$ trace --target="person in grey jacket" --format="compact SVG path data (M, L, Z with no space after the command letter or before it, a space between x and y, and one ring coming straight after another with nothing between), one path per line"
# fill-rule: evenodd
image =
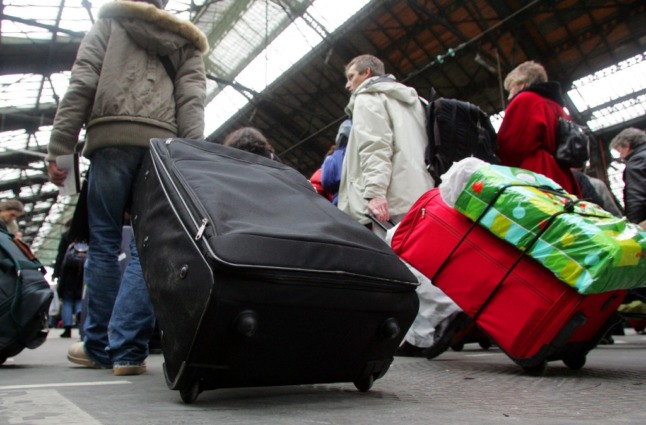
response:
M625 214L628 221L645 226L646 218L646 132L640 129L634 128L626 128L614 137L610 144L610 148L616 150L626 165L623 176L625 185L624 190L624 194Z
M133 183L152 138L178 137L203 140L206 83L203 56L208 51L208 42L204 34L190 22L183 21L163 10L168 0L124 0L107 3L101 8L96 22L81 43L73 68L69 86L58 108L48 148L47 162L50 180L61 187L67 172L57 166L56 158L75 152L80 130L85 125L87 131L83 155L90 159L87 209L90 232L89 251L85 274L88 302L83 342L72 345L68 351L68 359L73 363L93 368L112 368L114 375L133 375L145 373L149 339L154 327L154 314L134 242L131 246L131 259L122 279L118 260L124 216L127 212Z
M337 207L363 224L371 224L366 214L371 213L381 222L392 220L398 222L422 194L434 187L434 183L424 164L424 153L427 143L424 109L415 90L396 81L392 75L385 75L384 62L371 55L362 55L355 58L346 66L347 88L352 95L345 111L353 122L343 164ZM373 226L375 233L385 236L378 226Z

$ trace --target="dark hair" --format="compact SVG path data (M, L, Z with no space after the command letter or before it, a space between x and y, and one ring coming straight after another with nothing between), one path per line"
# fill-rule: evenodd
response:
M273 147L259 130L253 127L242 127L226 136L223 145L246 151L272 159L278 160Z
M615 149L618 147L627 147L633 149L640 145L646 143L646 133L642 130L632 127L630 127L623 130L612 139L610 143L610 148Z

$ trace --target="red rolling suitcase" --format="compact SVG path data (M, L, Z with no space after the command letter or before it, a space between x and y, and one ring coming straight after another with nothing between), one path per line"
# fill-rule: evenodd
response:
M397 254L427 276L462 308L495 342L513 360L531 374L542 375L548 361L561 360L569 367L575 369L583 367L588 353L618 318L615 312L625 295L623 290L583 296L558 279L547 269L531 258L523 256L516 247L496 237L444 203L438 189L433 189L419 199L401 223L392 240L392 246Z

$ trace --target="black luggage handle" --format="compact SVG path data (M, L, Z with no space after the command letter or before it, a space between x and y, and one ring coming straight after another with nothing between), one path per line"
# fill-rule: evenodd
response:
M381 222L371 213L365 213L364 215L369 218L382 229L387 232L389 229ZM391 225L391 228L395 226L396 224L391 220L393 219L390 219L386 222Z

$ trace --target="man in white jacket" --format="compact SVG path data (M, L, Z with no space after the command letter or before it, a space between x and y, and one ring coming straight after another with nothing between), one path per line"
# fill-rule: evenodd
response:
M424 153L427 143L424 109L415 90L396 81L392 75L385 75L384 62L371 55L362 55L353 59L345 68L347 80L346 88L352 95L345 111L353 122L345 157L339 191L339 208L362 224L370 225L372 221L365 215L371 213L381 222L393 221L398 222L422 194L434 187L434 183L424 164ZM375 226L374 232L384 237L379 226Z
M361 55L350 61L345 70L347 80L346 89L352 94L345 111L353 121L343 165L338 201L339 208L362 224L372 224L366 214L371 214L381 222L391 221L398 223L422 194L434 187L434 182L426 168L424 154L428 141L426 133L426 114L415 89L400 83L391 75L385 75L384 63L373 55ZM438 288L432 285L430 280L412 268L421 283L417 291L420 299L420 310L397 355L435 357L447 349L452 341L452 336L465 319L464 313ZM373 232L386 239L386 232L379 226L373 226Z

